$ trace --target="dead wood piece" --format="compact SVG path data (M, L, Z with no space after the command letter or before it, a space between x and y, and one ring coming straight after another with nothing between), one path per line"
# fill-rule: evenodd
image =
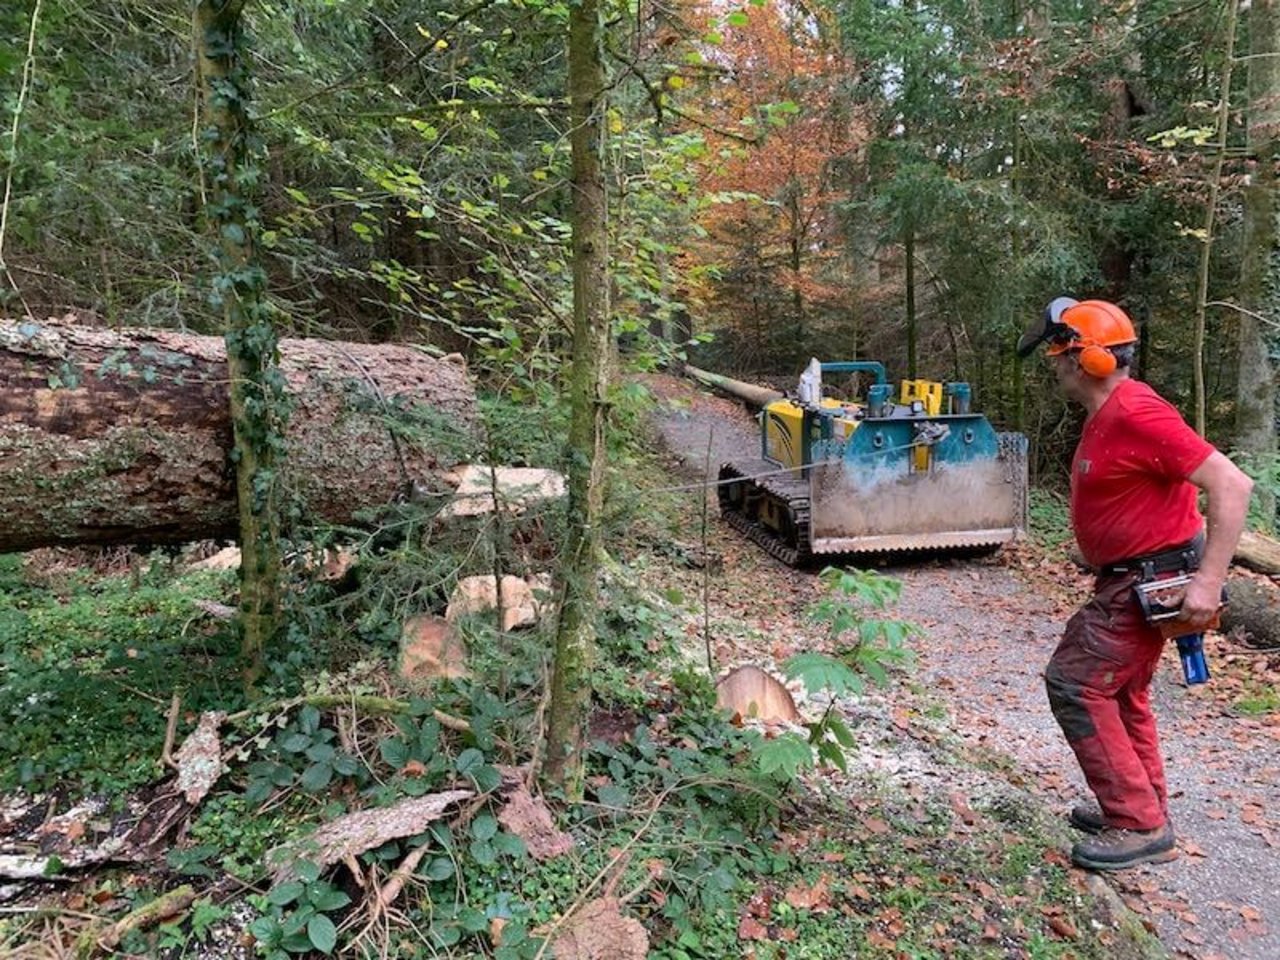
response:
M550 589L550 579L542 574L526 580L512 575L503 575L501 582L502 629L506 630L537 623L546 607L543 601ZM462 578L451 594L445 615L447 622L452 623L463 617L487 611L498 606L498 591L494 575L479 575Z
M541 799L533 797L521 783L505 797L506 802L497 816L498 821L510 832L523 840L531 856L540 861L553 859L566 853L574 847L573 837L557 828L548 809Z
M400 672L406 680L428 680L436 678L457 678L469 675L466 659L466 649L462 639L446 619L430 615L420 615L407 619L402 630Z
M425 844L409 852L387 881L378 893L377 908L384 909L392 904L429 850L430 846Z
M78 960L86 960L100 952L113 951L130 931L146 929L172 917L188 908L196 899L195 890L189 885L183 885L138 908L104 929L96 926L85 931L78 940L75 955Z
M235 570L239 568L241 563L241 549L236 546L228 546L209 556L191 563L191 570Z
M738 716L773 722L799 722L800 716L790 692L781 682L762 669L753 665L742 665L717 682L717 706L729 710Z
M13 880L58 880L56 867L61 858L4 854L0 854L0 877Z
M135 823L122 839L120 858L135 861L145 861L155 856L159 847L179 825L186 820L193 807L177 789L170 789L156 796L144 809Z
M1280 542L1266 535L1246 530L1241 536L1235 551L1235 561L1258 572L1273 575L1280 574Z
M294 878L296 860L304 859L324 867L391 841L424 833L430 823L441 818L456 804L475 795L471 790L454 790L405 800L390 807L359 811L345 815L320 827L313 834L276 849L268 857L276 884Z
M456 474L457 482L453 498L439 513L441 519L488 514L494 512L495 504L505 513L520 515L531 506L562 498L566 491L564 476L553 471L537 468L491 467L481 464L468 464Z
M648 956L649 942L647 933L639 921L620 913L620 903L616 898L606 896L586 903L567 920L551 945L555 960L643 960Z
M1229 601L1221 616L1221 629L1253 647L1280 647L1280 589L1264 580L1238 576L1230 578L1227 588Z
M173 758L177 768L177 788L184 793L187 804L198 805L226 769L222 760L220 739L218 731L227 714L222 711L207 711L201 715L196 728L183 743Z
M236 618L237 611L235 607L208 600L198 599L193 601L193 606L212 617L222 621L230 621Z

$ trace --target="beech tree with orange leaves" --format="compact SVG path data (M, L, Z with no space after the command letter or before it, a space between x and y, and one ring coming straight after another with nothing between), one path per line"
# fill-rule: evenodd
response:
M848 167L860 163L868 135L866 122L841 88L849 69L829 17L797 6L750 6L727 17L722 31L705 35L701 53L712 76L699 107L705 126L706 151L698 167L705 202L697 223L706 233L686 251L684 265L693 279L693 293L710 322L719 327L738 367L751 369L782 352L797 360L818 348L830 319L847 314L848 269L837 209L848 197Z

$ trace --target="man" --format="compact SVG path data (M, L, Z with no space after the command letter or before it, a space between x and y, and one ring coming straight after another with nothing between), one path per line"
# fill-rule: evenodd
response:
M1129 377L1136 337L1131 319L1114 303L1056 298L1017 344L1023 358L1043 343L1062 392L1085 408L1086 418L1071 468L1071 521L1080 551L1098 574L1092 599L1067 622L1062 639L1044 672L1051 707L1099 804L1073 808L1071 824L1092 835L1072 846L1073 862L1088 869L1113 870L1177 857L1168 814L1164 771L1148 690L1165 642L1159 629L1146 621L1133 590L1137 582L1181 571L1193 572L1178 613L1187 634L1201 631L1215 620L1228 567L1245 521L1252 480L1190 428L1173 407L1147 385ZM1198 489L1207 493L1207 531L1198 506Z

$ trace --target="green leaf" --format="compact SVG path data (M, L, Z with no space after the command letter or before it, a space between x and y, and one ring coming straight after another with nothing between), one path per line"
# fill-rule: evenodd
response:
M409 748L400 738L389 738L382 741L379 748L380 755L387 764L397 770L403 768L410 758Z
M527 853L527 846L521 838L513 834L501 832L492 839L491 843L496 852L503 855L515 858L523 856Z
M327 912L339 909L351 903L351 898L343 891L327 885L312 891L309 897L312 904L318 911Z
M310 747L306 752L307 759L317 762L331 762L338 752L331 744L325 743L319 743Z
M340 754L333 760L332 765L335 772L340 775L345 776L353 776L359 772L360 768L359 762L354 758L345 754Z
M452 860L446 857L436 857L431 860L427 867L425 874L430 880L437 881L447 880L454 875L455 869Z
M852 732L841 717L833 712L826 717L826 728L831 731L836 740L842 747L851 748L855 745L856 741Z
M847 772L847 764L843 750L838 743L828 740L823 740L817 747L817 753L820 761L836 767L843 772Z
M800 770L813 767L813 752L808 743L793 734L785 734L773 739L764 741L756 750L756 759L760 770L767 775L776 776L780 775L788 779L794 779Z
M731 12L726 19L729 25L740 28L748 26L750 21L748 15L744 12L739 10Z
M493 846L487 841L476 840L471 843L469 847L469 852L472 859L480 866L490 866L496 863L497 855Z
M479 749L469 748L461 752L455 762L455 769L461 775L465 776L476 773L484 764L484 755Z
M261 917L250 923L248 930L259 945L270 947L280 940L280 928L278 922L272 917Z
M337 931L333 921L323 914L319 914L311 918L307 925L307 935L310 942L316 949L327 954L333 950L337 941Z
M484 841L489 840L497 834L499 827L498 821L491 814L482 814L474 819L471 825L472 836L477 840Z
M305 770L301 778L300 785L304 791L314 793L323 789L332 781L333 769L328 763L314 763Z
M285 736L280 742L280 748L287 752L294 753L300 753L308 749L312 744L312 738L305 734L295 732Z
M495 790L501 785L502 779L501 773L492 765L485 764L472 775L476 785L481 791L486 792Z
M863 685L861 678L842 662L830 656L814 651L807 651L789 658L784 664L784 670L789 678L801 680L810 692L826 690L838 697L853 692L861 692Z
M603 806L623 811L630 807L631 797L628 790L615 784L607 784L597 789L597 799Z
M297 900L305 891L305 887L302 881L290 881L274 887L270 890L267 896L268 901L277 906L284 906Z
M321 867L318 863L308 860L299 860L294 863L294 868L299 877L303 882L308 884L315 883L319 878L321 874Z
M308 704L300 711L298 719L299 728L305 733L314 734L319 728L321 719L321 715L318 709Z

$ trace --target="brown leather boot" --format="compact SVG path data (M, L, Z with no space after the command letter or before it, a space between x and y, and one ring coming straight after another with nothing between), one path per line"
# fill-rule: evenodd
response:
M1078 842L1072 847L1072 860L1076 865L1093 870L1117 870L1129 868L1146 862L1164 862L1177 858L1174 835L1170 825L1166 825L1147 832L1106 827L1095 836Z
M1099 805L1095 804L1082 804L1072 808L1068 819L1071 826L1090 834L1096 834L1106 829L1107 823Z

